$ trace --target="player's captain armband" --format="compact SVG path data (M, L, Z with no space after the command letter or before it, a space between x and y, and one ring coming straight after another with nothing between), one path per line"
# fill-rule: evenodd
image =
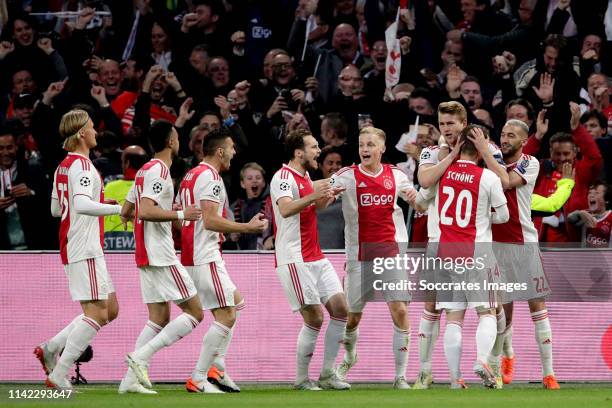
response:
M557 189L550 197L544 197L537 194L533 194L531 208L532 212L550 213L554 213L560 210L570 197L573 188L575 184L575 180L563 178L557 181Z

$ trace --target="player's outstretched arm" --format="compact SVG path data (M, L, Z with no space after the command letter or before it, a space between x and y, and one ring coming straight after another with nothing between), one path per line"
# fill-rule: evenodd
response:
M79 194L74 197L74 208L76 213L84 215L94 216L98 216L115 215L120 214L121 210L121 206L116 204L106 204L94 201L89 197L85 195Z
M268 220L264 218L263 214L259 213L254 216L248 223L240 223L229 220L218 214L218 210L219 204L209 200L200 200L200 206L202 209L203 220L205 229L208 230L221 233L235 233L256 234L264 232L268 226Z
M425 188L429 188L438 182L448 168L456 159L459 155L462 144L460 141L455 146L445 158L435 165L431 164L424 164L419 166L417 177L420 185Z
M145 221L156 222L161 222L179 220L195 221L201 217L202 211L198 208L194 206L190 206L181 211L165 210L158 206L156 202L143 196L140 201L138 214L138 218Z

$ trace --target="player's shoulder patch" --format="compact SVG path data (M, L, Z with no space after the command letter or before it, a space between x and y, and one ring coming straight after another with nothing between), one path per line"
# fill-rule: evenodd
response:
M160 194L163 190L163 184L159 181L155 181L152 186L152 191L156 194Z

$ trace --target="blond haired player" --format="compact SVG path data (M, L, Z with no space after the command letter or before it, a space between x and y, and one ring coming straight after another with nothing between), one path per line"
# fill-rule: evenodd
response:
M384 256L392 258L404 251L398 247L408 244L408 235L402 209L397 204L398 196L411 203L416 197L416 191L405 173L394 166L382 163L382 157L385 151L386 134L381 130L373 127L365 127L359 133L359 150L361 164L343 168L332 176L332 186L344 188L342 204L345 226L346 253L347 257L345 287L349 309L348 320L344 338L345 351L344 359L337 369L339 379L344 380L348 372L357 361L356 345L358 337L358 326L373 283L372 260L376 257ZM384 290L383 294L393 321L393 349L395 368L394 389L410 389L405 377L410 345L410 329L407 306L412 297L408 291L395 291ZM391 282L407 279L407 270L389 270L380 275L382 282ZM377 254L371 254L372 250Z
M195 221L201 218L201 210L193 205L177 211L173 209L174 191L170 170L173 158L177 156L179 149L178 133L171 123L163 120L153 122L148 133L148 140L156 155L137 172L134 184L127 196L120 215L125 219L135 216L134 231L136 244L135 259L139 270L142 298L148 309L149 319L136 341L135 351L127 354L126 361L130 369L120 384L119 392L155 393L146 389L152 387L148 374L148 364L153 355L162 349L173 344L190 333L199 323L203 317L202 307L193 282L187 271L177 258L172 237L172 222L179 228L182 221ZM170 301L175 302L183 312L170 321Z
M55 171L52 194L51 209L53 217L61 217L59 234L61 259L67 276L72 300L80 302L83 312L53 338L37 347L34 351L47 375L46 386L69 390L72 386L66 377L71 366L80 356L93 339L102 326L115 319L119 310L113 284L107 270L103 254L103 216L119 214L121 207L115 204L105 204L102 179L89 158L90 149L96 146L96 133L92 121L84 110L72 110L62 116L59 130L64 142L63 146L68 154ZM57 356L63 347L65 349L56 364Z

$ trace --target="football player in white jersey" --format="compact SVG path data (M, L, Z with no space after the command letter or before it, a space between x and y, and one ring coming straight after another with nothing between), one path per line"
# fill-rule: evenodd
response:
M51 204L51 212L54 217L61 217L59 234L61 259L67 276L72 300L80 302L83 312L53 338L38 346L34 352L48 376L46 382L47 386L59 389L71 389L71 384L66 377L71 366L81 355L96 335L100 328L116 318L118 311L118 306L113 283L107 271L103 253L103 216L118 214L121 209L120 205L104 203L102 179L89 158L90 149L96 146L96 133L92 121L84 110L72 110L62 116L60 127L60 134L64 140L63 147L69 153L55 171ZM57 362L57 357L62 349L64 350Z
M539 161L534 157L523 154L523 148L527 142L529 129L525 123L519 120L509 120L503 128L501 135L501 146L509 177L509 185L505 192L510 207L510 221L502 226L493 226L493 238L496 243L496 256L505 282L512 283L523 283L527 285L527 291L517 291L510 293L500 292L503 308L498 307L498 336L489 361L497 377L497 387L501 388L503 383L510 383L515 358L506 356L502 359L501 376L499 370L499 359L506 339L511 347L513 300L527 300L532 320L535 326L535 333L542 364L543 386L547 389L560 389L553 370L552 345L552 332L544 298L551 292L542 264L538 243L538 233L531 218L531 209L533 190L539 174Z
M289 134L285 141L289 162L276 172L271 182L271 196L274 214L275 228L275 258L279 279L293 311L301 313L304 323L298 337L297 352L297 370L294 389L314 391L324 389L346 390L351 388L349 384L338 379L334 369L335 362L346 326L347 305L340 281L332 265L322 252L319 244L316 214L316 209L325 207L342 189L332 188L329 179L311 181L308 171L318 168L317 159L320 153L317 141L307 130L296 130ZM323 321L322 303L330 314L330 321L325 334L323 365L318 383L310 380L308 370Z
M203 317L202 307L193 281L176 256L172 234L172 223L179 229L182 221L195 221L201 218L201 210L195 206L188 206L181 210L173 210L174 194L173 182L170 176L170 167L179 150L179 140L177 132L169 121L159 120L153 123L148 133L149 142L156 155L139 170L121 211L121 215L125 220L135 217L134 232L136 243L136 263L139 269L143 301L148 307L149 319L136 341L135 351L127 354L126 359L130 369L120 384L119 392L154 393L148 375L148 364L153 355L163 348L171 345L190 333L199 323ZM183 312L170 322L170 301L176 303Z
M438 121L442 141L439 146L432 146L422 150L420 158L417 176L421 188L429 188L435 185L452 163L458 158L461 144L457 142L462 131L467 125L467 112L464 106L456 101L439 103L438 112ZM433 380L431 373L431 363L432 355L439 332L440 311L435 309L435 300L428 297L434 297L435 293L429 293L419 325L419 356L420 366L419 373L413 387L415 389L427 389ZM504 166L499 163L499 153L492 144L486 144L487 148L479 152L486 165L500 177L503 187L508 185L508 177ZM430 247L436 243L439 237L433 232L438 230L433 226L438 220L428 218L428 248L427 252L432 251ZM432 203L426 212L434 217L435 209Z
M402 209L397 204L398 196L409 202L414 202L416 191L405 173L394 166L381 163L385 148L386 135L382 130L372 127L365 127L360 131L359 142L359 153L362 163L341 169L332 176L332 186L344 188L342 206L345 223L346 254L347 258L346 268L347 274L344 282L349 308L348 320L344 338L345 351L344 359L337 369L338 378L345 380L347 373L357 361L356 345L358 337L358 326L363 314L363 310L375 283L372 267L374 258L382 256L392 258L403 252L408 241L408 234ZM383 290L382 293L387 304L393 321L393 350L395 366L394 389L410 389L405 377L410 345L410 327L408 315L408 304L411 299L410 292L401 290ZM390 270L379 276L384 284L408 279L408 270ZM371 253L376 246L376 255Z
M235 154L234 144L231 133L225 127L208 133L203 143L203 161L185 175L180 186L178 200L183 208L194 204L203 210L203 217L195 222L183 222L181 262L186 267L196 286L203 308L212 312L214 321L204 337L200 355L191 377L187 380L186 389L190 392L211 392L211 381L224 392L239 392L240 388L236 385L225 371L224 357L229 346L238 312L244 305L243 299L227 272L221 253L221 244L224 240L223 233L260 233L267 229L268 223L261 213L256 215L247 223L238 223L224 218L227 195L220 173L229 170L231 160Z
M451 375L451 388L467 388L461 375L460 364L462 349L462 326L466 308L475 308L480 319L476 333L477 359L474 365L474 371L482 379L485 387L495 388L495 377L487 361L496 339L497 327L495 316L495 291L484 287L484 280L491 282L495 281L496 262L492 247L492 231L491 224L503 224L510 218L500 180L492 171L479 167L480 151L487 151L487 141L479 148L469 135L476 126L472 124L463 130L460 139L462 143L460 159L451 165L435 187L419 191L417 202L418 207L435 197L434 201L436 225L432 225L437 231L439 244L434 259L447 259L447 256L471 259L477 267L465 268L461 270L451 270L448 277L453 284L467 285L479 284L480 289L464 291L455 289L451 292L437 293L436 308L446 310L447 323L444 338L444 348ZM496 209L493 214L491 208Z

